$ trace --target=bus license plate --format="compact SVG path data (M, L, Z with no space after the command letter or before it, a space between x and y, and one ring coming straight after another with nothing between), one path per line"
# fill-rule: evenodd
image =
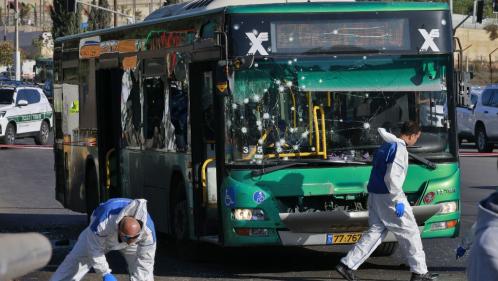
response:
M331 244L353 244L359 241L362 235L361 233L338 233L334 234L327 234L327 239L326 244L330 245Z

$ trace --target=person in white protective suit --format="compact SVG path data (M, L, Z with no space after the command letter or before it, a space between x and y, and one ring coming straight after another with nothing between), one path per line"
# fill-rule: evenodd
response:
M99 205L92 214L89 226L82 231L74 247L51 277L50 281L74 281L81 280L92 267L95 272L102 275L103 281L113 281L117 280L112 273L105 256L109 251L118 250L122 253L127 263L131 281L154 281L153 272L156 247L156 235L153 221L147 211L146 200L139 199L113 198Z
M364 233L360 239L335 268L346 280L355 281L359 280L354 273L358 268L375 250L390 231L394 234L412 271L411 281L437 280L437 274L429 273L426 265L425 256L418 227L411 207L402 189L408 169L408 152L406 146L414 145L420 136L420 126L411 120L402 124L401 133L399 138L387 132L382 127L377 130L385 142L376 152L373 159L372 168L367 188L369 193L368 199L369 221L370 228Z
M495 192L480 202L478 208L477 220L475 224L475 228L473 233L474 237L474 241L470 250L467 269L467 277L469 281L494 281L498 280L498 192Z
M471 228L467 233L462 239L461 242L455 252L456 252L456 259L462 258L471 247L473 245L475 238L475 234L477 225L476 221L471 227ZM479 208L481 208L481 204L479 204ZM498 188L497 187L496 192L498 192Z

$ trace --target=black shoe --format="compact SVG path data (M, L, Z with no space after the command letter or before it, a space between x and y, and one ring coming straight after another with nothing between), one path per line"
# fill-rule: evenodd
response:
M338 263L336 267L336 271L343 277L347 280L350 281L359 281L355 275L354 272L354 270L350 269L344 264L341 262Z
M420 274L412 273L412 275L410 281L433 281L438 279L439 274L428 272L424 274Z

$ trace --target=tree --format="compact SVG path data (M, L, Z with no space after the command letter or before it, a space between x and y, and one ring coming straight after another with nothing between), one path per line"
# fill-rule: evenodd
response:
M474 4L474 0L454 0L453 3L453 12L457 14L463 14L465 15L471 13L473 10ZM492 1L484 1L484 15L485 17L489 17L493 16L492 11ZM395 2L429 2L428 0L392 0ZM431 2L443 2L447 3L449 1L447 0L432 0Z
M51 18L53 23L52 28L52 35L54 39L60 37L78 33L79 31L80 20L79 13L80 9L78 7L77 12L68 12L65 6L66 0L53 0L53 6L51 6L50 11Z
M125 5L121 5L123 6L120 6L120 12L127 15L131 15L133 14L132 9L133 8L129 8ZM142 16L142 11L138 9L136 9L135 12L135 20L137 21L141 20Z
M89 22L88 29L90 31L94 30L103 29L109 27L111 21L112 15L111 13L103 10L97 9L92 7L89 14L88 24ZM96 4L95 0L92 0L92 4L100 6L100 7L109 8L109 5L107 0L98 0L98 4Z
M34 47L34 51L33 51L32 55L34 58L35 59L41 56L41 50L43 46L43 38L42 40L39 36L38 38L34 38L32 41L32 46Z
M484 28L489 35L489 39L492 41L496 40L498 37L498 25L494 24L490 24L484 27Z
M26 20L30 12L31 8L29 4L21 3L19 3L19 17L21 25L26 23Z
M14 48L11 42L5 41L1 42L0 43L0 65L5 66L9 66L13 65L14 61L13 62L14 52Z

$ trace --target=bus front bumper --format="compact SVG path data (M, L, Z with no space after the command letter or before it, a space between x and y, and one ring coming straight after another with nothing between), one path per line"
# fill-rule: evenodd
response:
M338 210L334 211L305 213L280 213L279 215L282 222L290 231L298 233L329 233L335 231L339 228L350 228L345 230L357 228L365 228L369 226L368 221L369 216L367 211L353 212L349 212L342 210ZM423 225L425 221L432 217L440 210L441 206L438 204L435 205L417 206L412 207L414 215L418 225Z
M289 231L279 231L278 234L283 246L308 246L329 245L333 245L333 239L331 239L333 234L329 233L297 233ZM393 233L388 232L385 239L381 242L395 242L397 241ZM418 227L421 232L423 231L423 227Z
M231 246L272 245L295 246L330 245L335 245L333 237L342 234L357 234L358 236L368 229L368 212L348 212L339 210L330 212L300 213L280 213L280 218L284 229L266 228L244 228L244 233L234 231L225 237L225 246ZM459 225L459 212L447 214L438 214L440 207L439 203L434 205L418 206L412 206L414 215L419 225L419 229L422 238L454 237L458 235ZM390 231L383 242L395 242L396 238ZM354 242L341 244L353 244Z

